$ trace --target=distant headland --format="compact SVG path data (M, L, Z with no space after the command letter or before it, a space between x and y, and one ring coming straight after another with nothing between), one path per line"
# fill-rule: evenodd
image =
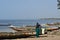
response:
M60 18L39 18L42 20L60 20Z

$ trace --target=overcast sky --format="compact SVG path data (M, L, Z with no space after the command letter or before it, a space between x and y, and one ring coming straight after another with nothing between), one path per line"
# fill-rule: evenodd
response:
M60 16L59 10L57 8L57 0L0 0L0 19L34 19L47 18L55 18L55 17L59 18Z

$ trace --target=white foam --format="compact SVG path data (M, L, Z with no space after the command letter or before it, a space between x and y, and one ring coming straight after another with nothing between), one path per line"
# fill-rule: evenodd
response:
M16 27L12 25L11 25L8 27Z

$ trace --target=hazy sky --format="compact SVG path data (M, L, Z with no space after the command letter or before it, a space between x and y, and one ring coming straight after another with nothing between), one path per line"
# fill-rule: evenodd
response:
M53 18L58 17L60 17L60 13L58 12L57 5L57 0L0 0L0 19L35 19L46 18L50 18L48 17L52 18L53 16Z

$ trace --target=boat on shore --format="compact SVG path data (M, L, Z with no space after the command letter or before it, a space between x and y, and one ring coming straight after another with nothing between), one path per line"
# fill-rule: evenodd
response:
M58 30L60 25L60 24L56 23L52 23L50 24L39 24L43 27L40 28L43 28L47 30L48 31ZM34 30L35 31L36 26L27 26L18 28L18 27L11 25L10 25L9 29L10 28L16 31L26 31L30 30L30 31Z
M45 26L46 30L51 31L60 29L60 23L58 22L54 23L50 23L49 25L49 23L42 25Z

